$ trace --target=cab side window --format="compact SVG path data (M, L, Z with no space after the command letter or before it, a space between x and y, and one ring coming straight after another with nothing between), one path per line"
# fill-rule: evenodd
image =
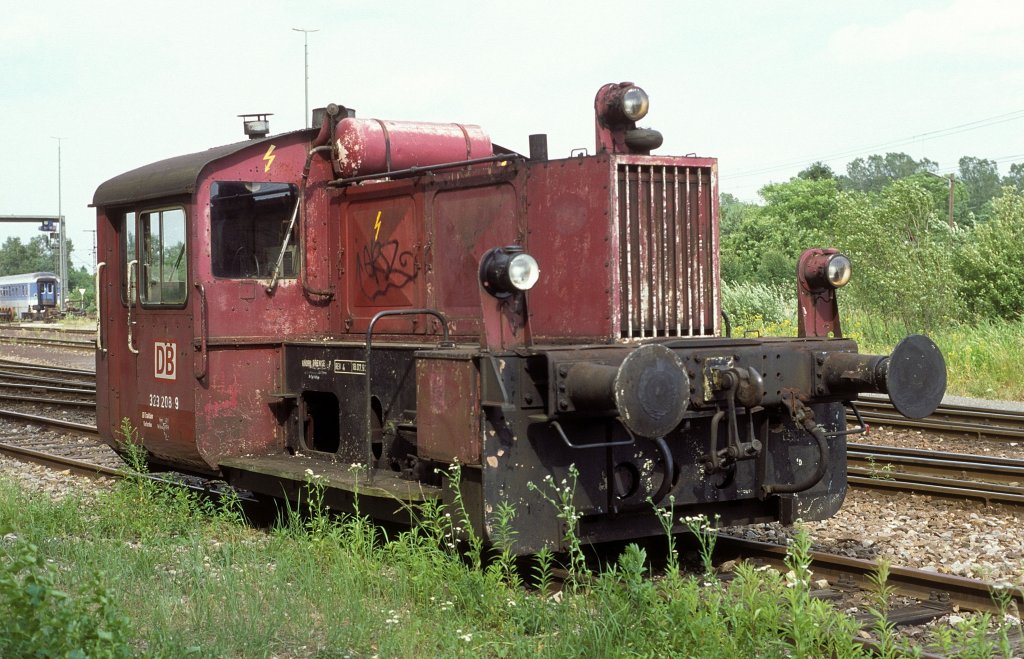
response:
M298 250L293 219L297 211L298 191L295 185L283 183L259 182L219 181L211 184L211 262L212 274L217 277L246 279L271 278L279 261L278 278L295 278L298 271Z
M185 212L183 208L172 208L145 212L140 215L139 236L141 243L138 283L141 299L144 304L159 305L180 305L185 303L187 296L186 278L188 261L186 247L186 235Z

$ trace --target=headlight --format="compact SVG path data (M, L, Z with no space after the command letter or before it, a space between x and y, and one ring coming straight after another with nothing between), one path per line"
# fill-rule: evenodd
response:
M833 287L838 288L845 285L849 282L852 272L850 260L844 254L834 254L828 261L826 268L826 277L828 281Z
M540 270L537 261L519 246L514 245L493 249L487 252L481 260L480 269L480 284L491 294L499 298L505 298L515 293L529 290L538 282Z
M523 253L513 256L508 265L508 274L510 282L516 289L523 291L531 289L539 279L539 266L536 260L528 254Z
M637 121L645 117L649 109L649 98L646 92L642 89L638 87L631 87L622 94L622 113L631 121Z

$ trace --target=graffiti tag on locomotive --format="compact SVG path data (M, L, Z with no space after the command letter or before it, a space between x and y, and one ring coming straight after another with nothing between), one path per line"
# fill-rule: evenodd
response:
M798 338L731 338L724 329L720 305L717 164L714 158L650 155L661 143L660 133L635 127L650 105L646 93L630 82L603 86L595 100L596 149L583 157L548 160L545 137L532 135L529 156L496 146L479 126L362 119L338 104L317 112L315 128L269 136L265 115L246 118L249 140L144 166L104 182L95 193L100 250L97 287L101 317L97 361L100 430L110 444L122 450L122 418L136 426L153 464L214 476L271 496L297 496L309 469L325 479L328 502L343 508L358 490L363 511L385 518L400 516L398 504L452 496L442 472L459 463L464 501L484 537L500 502L514 505L518 552L561 546L564 530L543 489L578 477L573 495L584 540L601 541L660 533L653 507L675 505L674 518L697 513L719 515L723 524L826 518L839 508L847 490L845 404L862 391L886 392L906 416L927 416L941 400L946 368L937 347L924 336L909 336L888 356L862 355L842 333L835 292L850 278L850 261L832 249L809 249L797 264Z

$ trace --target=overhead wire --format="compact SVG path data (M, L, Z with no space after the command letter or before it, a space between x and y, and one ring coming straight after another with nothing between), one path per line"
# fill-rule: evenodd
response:
M749 177L781 170L812 162L829 162L854 156L869 155L879 149L890 148L949 136L1021 119L1024 119L1024 109L969 122L872 145L859 147L815 157L806 157L772 164L761 167L733 172L722 176L722 181ZM1015 158L1020 156L1009 156Z

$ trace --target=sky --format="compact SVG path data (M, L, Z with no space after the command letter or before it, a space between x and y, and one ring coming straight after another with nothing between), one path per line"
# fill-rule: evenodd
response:
M955 171L961 155L994 159L1004 175L1013 162L1024 162L1024 3L1013 0L947 0L830 2L785 0L690 1L519 0L508 2L391 0L387 2L183 0L173 2L54 0L5 4L0 36L0 215L66 215L74 267L92 268L95 212L89 205L96 187L107 179L150 162L244 139L239 113L268 113L273 134L304 127L304 38L308 38L309 107L337 103L356 108L360 117L480 124L497 144L526 153L530 133L548 133L550 157L568 156L573 148L594 149L593 97L606 82L633 81L649 93L652 108L640 125L662 131L665 141L656 154L718 157L721 190L753 203L764 184L787 180L813 161L824 161L840 174L853 158L895 150L937 161L940 173ZM2 224L0 238L39 236L37 225Z

